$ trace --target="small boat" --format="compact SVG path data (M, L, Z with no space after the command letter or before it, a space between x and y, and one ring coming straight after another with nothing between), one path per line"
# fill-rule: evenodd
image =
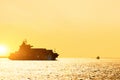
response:
M100 59L99 55L98 57L97 55L96 59Z

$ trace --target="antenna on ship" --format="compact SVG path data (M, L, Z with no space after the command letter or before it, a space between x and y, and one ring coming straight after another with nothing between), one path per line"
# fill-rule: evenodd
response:
M56 54L56 49L54 47L54 51Z
M27 42L26 38L23 42L26 44Z

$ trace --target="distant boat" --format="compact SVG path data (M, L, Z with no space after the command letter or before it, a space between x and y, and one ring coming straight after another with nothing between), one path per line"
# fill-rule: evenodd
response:
M52 51L54 50L50 50L43 48L31 48L32 46L28 44L26 44L26 40L25 42L24 40L18 51L15 52L10 54L9 59L14 60L56 60L56 58L60 55L55 52Z
M98 57L97 55L96 59L100 59L99 55Z

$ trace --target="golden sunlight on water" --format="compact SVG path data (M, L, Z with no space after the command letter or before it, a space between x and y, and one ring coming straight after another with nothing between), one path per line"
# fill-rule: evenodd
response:
M102 59L98 60L94 59L88 59L70 58L61 58L56 61L13 61L6 59L0 59L0 79L3 80L119 80L120 78L120 59Z

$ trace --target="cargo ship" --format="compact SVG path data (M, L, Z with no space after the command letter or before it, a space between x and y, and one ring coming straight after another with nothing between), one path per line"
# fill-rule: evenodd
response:
M60 55L58 53L54 52L52 51L54 50L49 50L45 48L31 48L34 47L29 44L28 45L26 41L23 41L23 42L20 46L19 50L15 52L10 54L9 59L14 60L56 60L56 58Z

